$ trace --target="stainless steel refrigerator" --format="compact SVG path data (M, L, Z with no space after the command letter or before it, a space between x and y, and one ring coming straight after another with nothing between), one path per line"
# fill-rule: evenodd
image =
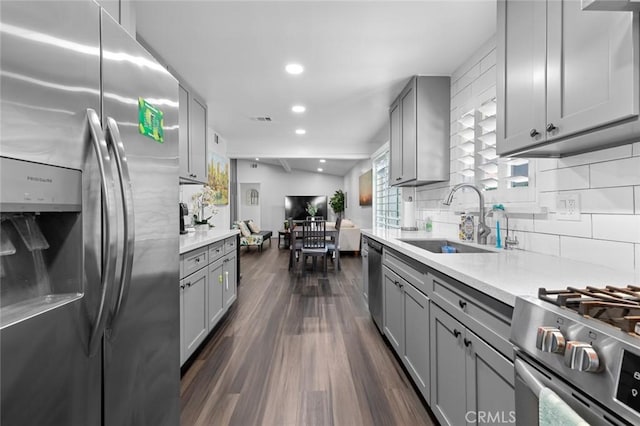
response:
M0 425L177 425L179 421L179 309L178 156L178 83L167 71L93 1L0 1L0 302Z

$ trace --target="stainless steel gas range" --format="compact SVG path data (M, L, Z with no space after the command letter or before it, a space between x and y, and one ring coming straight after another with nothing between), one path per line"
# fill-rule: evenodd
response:
M518 425L538 425L539 394L544 387L552 391L585 421L593 425L640 425L640 286L617 287L609 286L604 288L577 288L569 287L565 290L550 291L540 288L538 298L528 297L517 297L513 315L511 338L516 347L515 369L516 375L516 415Z

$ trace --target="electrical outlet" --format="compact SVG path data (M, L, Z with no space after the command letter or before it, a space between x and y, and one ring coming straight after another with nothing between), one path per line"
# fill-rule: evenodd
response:
M556 205L557 209L557 216L558 220L575 221L580 221L581 219L580 199L578 193L559 193L557 196L557 201Z

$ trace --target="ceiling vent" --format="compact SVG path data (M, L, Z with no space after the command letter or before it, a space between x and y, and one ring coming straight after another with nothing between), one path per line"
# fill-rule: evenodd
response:
M267 116L259 116L257 117L252 117L251 120L261 122L272 122L272 118Z

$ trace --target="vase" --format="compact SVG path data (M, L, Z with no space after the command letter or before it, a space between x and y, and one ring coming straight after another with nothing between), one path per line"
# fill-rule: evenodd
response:
M196 224L195 227L195 231L198 233L206 233L209 229L209 225L207 224Z

